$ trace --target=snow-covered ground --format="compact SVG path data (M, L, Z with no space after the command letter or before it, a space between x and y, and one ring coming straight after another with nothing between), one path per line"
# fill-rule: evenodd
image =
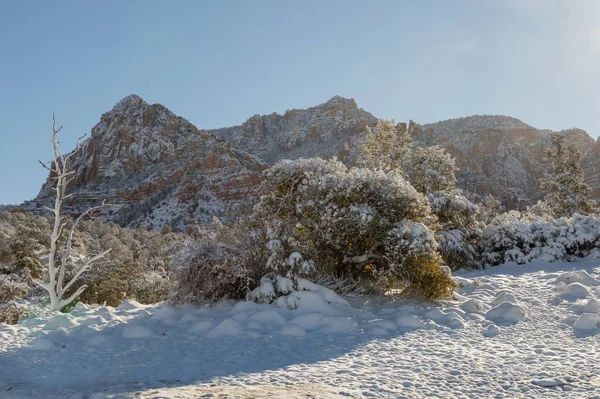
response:
M149 306L127 301L117 309L79 305L70 316L45 311L14 326L0 325L0 398L186 398L190 397L255 398L326 398L349 397L412 398L600 398L600 329L598 325L600 274L598 263L536 263L525 265L507 265L456 275L459 286L455 298L437 307L417 303L352 300L347 303L319 292L301 293L280 303L294 303L296 309L251 303L224 303L212 308Z

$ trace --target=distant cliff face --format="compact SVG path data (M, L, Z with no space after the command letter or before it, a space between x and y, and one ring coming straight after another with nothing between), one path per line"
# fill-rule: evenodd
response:
M177 116L160 104L149 105L137 96L132 95L123 99L109 112L103 114L99 123L92 129L91 136L76 154L71 165L76 172L75 179L69 190L75 195L69 200L68 205L74 213L105 198L112 203L121 205L120 209L115 208L109 218L122 224L155 227L170 224L180 227L191 218L205 223L214 216L224 216L247 199L256 196L256 189L261 180L261 172L266 166L261 160L234 148L228 143L207 132L202 132L185 119ZM49 179L39 193L37 201L43 201L53 196Z
M356 139L362 139L368 126L373 127L377 124L378 119L371 114L359 108L354 100L335 96L325 103L317 106L302 110L287 110L284 115L274 114L253 116L240 126L210 130L210 132L228 141L235 147L248 152L261 158L270 163L283 159L292 159L317 156L326 157L335 156L343 160L357 147Z
M418 125L411 121L409 129L415 143L426 145L439 145L447 149L457 160L457 165L460 169L457 175L458 185L466 192L479 196L490 193L504 202L509 209L521 209L536 202L544 195L539 189L539 179L549 172L551 165L544 153L550 144L551 131L536 129L514 118L503 116L473 116L424 125ZM594 196L600 199L600 180L598 176L600 152L596 142L585 131L578 129L571 129L558 132L567 138L567 142L576 142L582 153L582 162L587 181L594 189Z

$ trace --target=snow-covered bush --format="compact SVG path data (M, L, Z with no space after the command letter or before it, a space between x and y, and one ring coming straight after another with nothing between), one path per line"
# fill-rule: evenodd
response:
M82 283L89 286L80 296L80 300L87 303L106 303L112 306L116 306L125 298L134 299L142 303L154 303L166 300L171 289L171 280L169 276L169 266L172 258L177 251L183 236L175 233L162 233L155 231L143 229L128 229L122 228L112 223L105 223L98 221L82 222L79 228L81 242L77 250L83 253L95 252L103 248L109 247L113 250L108 254L100 265L92 268L80 278Z
M474 226L479 211L477 206L471 202L456 189L455 164L454 158L442 148L436 146L428 147L414 146L407 132L389 122L382 121L374 131L369 131L362 147L364 158L362 163L369 167L402 174L417 191L427 196L431 206L431 211L438 219L440 230L438 235L439 249L445 263L453 269L477 266L473 244L479 230Z
M170 300L175 303L186 303L215 302L222 299L239 299L244 298L251 285L257 286L261 271L248 268L243 266L243 254L234 246L215 241L200 241L187 246L181 250L173 261L173 265L176 269L174 273L176 282Z
M498 265L506 262L527 263L535 259L547 261L565 260L569 261L583 257L600 258L600 252L597 248L600 244L600 218L596 215L583 215L575 214L569 218L561 218L555 219L550 216L538 216L534 214L522 214L516 211L511 211L495 218L489 226L483 231L479 245L481 256L481 260L484 265Z
M5 303L0 303L0 323L13 324L17 324L20 316L25 312L25 308L14 301L10 301Z
M16 324L21 313L23 313L24 308L15 301L29 294L29 286L17 275L0 274L0 323Z
M314 158L279 162L266 172L267 181L275 190L262 198L253 215L254 224L266 232L269 255L266 265L267 269L278 275L308 276L321 270L333 275L358 277L367 275L378 282L383 291L393 282L420 289L431 297L440 297L450 291L452 280L443 274L432 227L435 226L428 200L398 173L364 168L349 168L335 160L329 161Z
M505 208L500 201L496 199L490 193L483 198L483 202L479 204L479 213L476 218L483 223L488 224L497 216L505 212Z
M465 197L460 190L453 190L449 191L436 191L428 194L427 196L430 202L432 211L438 218L438 221L444 230L450 230L465 227L469 227L476 224L479 210L478 206L474 204Z
M430 193L438 191L449 191L455 189L456 183L455 171L457 170L454 158L443 149L437 146L426 147L414 146L407 151L405 156L401 162L401 169L406 175L410 183L414 186L416 190L422 193Z
M463 267L474 268L478 267L477 254L475 247L480 231L481 225L478 221L479 207L470 201L458 190L438 191L427 194L433 212L438 218L441 228L437 235L440 253L445 263L453 270Z
M23 281L17 278L13 275L0 274L0 304L6 303L14 299L18 299L28 294L29 290L29 286Z
M367 167L385 170L400 169L400 165L412 143L410 135L405 126L395 125L394 121L380 120L374 129L367 127L367 131L365 139L362 145L361 150L363 157L360 163Z

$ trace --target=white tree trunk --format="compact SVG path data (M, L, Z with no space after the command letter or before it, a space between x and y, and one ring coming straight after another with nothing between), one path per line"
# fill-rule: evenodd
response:
M88 286L82 285L68 298L62 300L63 296L82 274L91 267L94 262L101 259L109 253L111 248L85 260L70 281L63 287L66 270L71 259L73 235L77 226L82 218L96 210L106 206L105 201L99 206L90 208L80 215L74 222L68 234L63 253L57 271L56 258L60 238L66 225L62 212L62 204L67 197L66 192L68 184L73 180L74 172L68 170L67 164L70 157L74 155L80 147L78 141L77 150L64 157L59 147L58 132L63 128L55 129L55 119L53 113L53 160L49 168L45 163L41 164L50 170L51 176L55 174L56 183L54 189L56 193L54 208L47 208L54 216L54 222L50 242L50 249L48 263L48 273L49 279L47 283L37 279L33 279L34 283L48 292L50 301L50 307L54 310L59 310L73 302Z

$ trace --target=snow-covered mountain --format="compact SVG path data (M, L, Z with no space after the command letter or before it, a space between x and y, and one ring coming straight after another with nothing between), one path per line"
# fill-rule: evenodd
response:
M255 115L239 126L202 131L159 104L150 105L134 94L121 100L112 110L104 114L74 159L76 178L70 189L75 193L69 204L74 213L105 198L122 207L111 210L110 219L124 225L156 227L168 224L181 228L186 221L193 219L203 223L215 216L226 216L249 200L255 199L262 172L268 165L281 159L319 156L326 157L336 156L348 163L354 163L367 128L377 125L378 118L359 107L354 100L335 96L325 103L303 110L289 110L283 114ZM540 130L509 116L480 115L420 125L412 121L407 125L402 123L401 128L408 129L416 143L426 145L441 145L456 157L458 168L458 185L467 193L479 196L491 193L512 209L532 204L542 196L537 182L550 168L544 153L549 144L550 130ZM577 142L583 152L583 164L589 184L594 188L594 196L600 199L600 146L582 129L569 129L561 132L568 140ZM52 195L48 179L35 201L26 202L25 207L35 208L51 199Z
M351 150L357 147L356 140L362 138L368 126L374 127L379 120L371 114L358 107L354 99L349 99L334 95L328 102L303 110L294 109L286 111L283 115L273 113L269 115L255 115L239 126L210 130L210 132L230 142L236 147L259 157L270 163L283 159L292 159L317 156L326 157L336 156L341 159L346 158Z
M176 115L160 104L150 105L136 95L130 95L121 100L111 111L103 114L98 124L92 128L91 135L74 157L72 165L76 171L74 183L69 188L73 194L68 203L74 213L86 206L96 204L103 199L122 207L111 211L110 219L125 225L140 225L150 227L160 227L166 223L180 228L187 220L194 219L205 223L215 216L224 216L234 208L253 196L260 179L260 173L266 166L261 160L249 154L233 148L229 143L209 133L201 131L186 120ZM34 203L38 205L52 198L50 178L44 185Z
M456 159L460 170L457 174L458 184L464 191L477 196L490 193L499 198L511 209L521 208L534 203L544 195L539 189L539 179L549 171L550 163L544 153L550 144L550 137L553 132L549 130L539 130L511 117L504 116L479 115L464 118L452 119L431 124L419 125L411 121L409 125L409 129L414 141L424 145L439 145L447 149ZM582 153L582 162L588 183L594 190L594 196L600 199L600 180L598 176L600 151L596 141L583 130L574 128L557 132L565 136L568 142L576 142Z

